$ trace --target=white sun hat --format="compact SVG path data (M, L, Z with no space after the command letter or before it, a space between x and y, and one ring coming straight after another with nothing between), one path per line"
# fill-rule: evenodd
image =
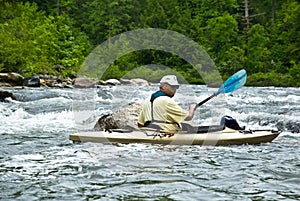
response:
M180 85L177 80L177 77L174 75L165 75L165 77L164 75L160 81L160 85L161 84L165 83L170 85L173 86L178 86Z

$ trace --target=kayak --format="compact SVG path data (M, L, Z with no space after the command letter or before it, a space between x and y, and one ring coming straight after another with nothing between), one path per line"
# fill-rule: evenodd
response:
M159 127L153 128L148 127L137 130L115 129L110 129L103 131L89 131L72 134L68 138L74 142L88 142L111 143L143 143L185 145L230 145L253 144L257 144L271 142L281 133L281 131L275 130L245 130L245 126L241 127L234 118L227 115L221 118L220 125L195 127L182 124L182 130L186 130L189 132L182 131L175 133L162 132ZM219 94L230 93L242 87L246 82L247 75L246 71L242 69L227 79L216 92L204 100L197 104L195 109ZM102 119L100 118L98 122ZM153 126L154 124L149 124Z
M223 146L228 145L256 144L271 142L281 133L281 131L275 130L235 130L227 127L220 130L207 130L207 132L197 133L189 133L182 131L174 134L170 133L159 132L158 130L148 128L137 130L116 129L112 129L104 131L90 131L75 133L69 135L69 139L75 142L85 142L108 143L148 143L155 144L190 145L219 145Z

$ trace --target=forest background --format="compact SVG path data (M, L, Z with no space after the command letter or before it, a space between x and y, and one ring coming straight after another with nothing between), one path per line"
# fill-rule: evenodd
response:
M300 86L300 66L299 62L300 52L300 4L298 0L180 0L50 0L10 1L0 0L0 72L17 72L24 76L30 76L38 74L46 74L64 77L75 77L82 63L95 47L113 36L127 31L144 28L160 28L175 31L188 37L196 42L204 48L213 60L224 79L240 69L246 69L248 73L248 79L247 84L253 86ZM114 61L105 73L102 79L120 78L133 69L137 67L149 64L155 64L169 67L178 72L190 83L203 84L201 77L194 76L198 74L193 67L181 58L170 53L156 50L143 50L130 53ZM153 71L146 71L138 77L153 81L159 75L166 74L168 70L158 68ZM245 15L246 9L250 15Z

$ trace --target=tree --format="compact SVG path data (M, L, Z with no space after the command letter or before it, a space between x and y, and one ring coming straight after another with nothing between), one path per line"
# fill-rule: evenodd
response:
M74 74L82 61L90 50L90 45L86 36L79 32L74 32L68 24L68 17L64 16L60 16L56 18L51 16L47 17L43 11L38 11L36 4L24 3L26 4L16 3L5 3L5 7L2 11L7 20L3 23L0 24L0 61L5 71L14 71L22 74L29 75L36 73L47 73L54 74L62 70L53 68L54 65L59 64L63 66L65 71ZM11 16L10 13L16 13Z
M208 49L209 54L212 55L215 60L217 64L224 62L224 57L225 53L231 49L234 45L238 44L238 39L237 30L238 26L236 21L230 14L226 13L224 15L212 18L208 21L205 33L208 39L209 48ZM225 58L228 59L228 57Z
M249 73L263 72L267 72L271 70L270 68L271 64L271 52L268 47L270 41L268 35L265 30L264 27L258 24L255 24L250 28L249 33L249 38L248 49L249 53L247 59L247 69Z
M274 63L276 64L276 71L283 73L287 73L289 68L291 68L295 65L299 64L300 56L300 23L299 25L300 17L300 2L292 0L282 4L281 11L278 15L277 19L275 21L275 26L272 31L273 31L272 43L273 43L272 51Z

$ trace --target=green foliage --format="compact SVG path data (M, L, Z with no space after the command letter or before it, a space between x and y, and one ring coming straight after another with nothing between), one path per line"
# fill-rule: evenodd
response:
M236 21L232 16L227 13L223 15L209 19L206 29L206 34L208 37L208 46L209 46L208 50L209 54L214 56L216 62L220 64L223 63L227 61L228 57L226 59L226 53L230 50L232 50L232 44L238 44L236 40L237 40L237 30L238 26ZM220 70L223 66L219 65Z
M11 4L5 3L5 8L7 9L2 10L6 15L7 20L0 25L0 62L4 67L3 71L11 72L12 71L20 73L24 75L30 75L38 73L45 73L54 74L59 73L66 74L61 72L64 69L73 74L81 63L84 60L90 49L88 38L82 33L75 33L68 24L68 17L64 16L60 16L56 18L51 16L46 16L44 12L37 11L37 5L28 3L22 4ZM64 67L62 69L56 69L52 67L58 64ZM12 9L16 13L13 15L9 15Z
M127 79L140 78L145 79L151 82L159 82L162 76L170 74L172 74L176 75L180 83L189 83L184 77L181 73L175 70L164 66L158 65L144 65L146 66L141 66L133 69L122 76L122 78Z
M273 32L273 37L271 50L273 55L273 60L276 65L275 66L277 71L283 73L288 73L288 69L293 66L295 62L298 63L300 59L300 23L299 25L300 17L300 5L299 1L289 0L291 1L284 2L281 6L281 12L279 12L274 25Z
M289 75L291 75L293 82L291 85L292 86L296 86L300 87L300 65L299 63L295 64L297 63L295 62L292 63L294 64L292 68L289 69Z
M226 50L222 56L222 60L219 62L218 69L219 69L221 74L227 76L229 76L233 74L244 67L242 66L245 64L246 58L244 54L244 50L240 47L236 46L232 46L227 51Z
M300 34L300 3L296 0L277 0L267 1L253 0L249 1L250 29L245 30L244 7L244 0L201 0L108 0L63 0L57 1L27 0L8 1L0 0L0 71L14 71L26 75L41 73L58 74L62 76L75 76L82 64L92 49L92 45L96 46L117 35L128 31L145 28L157 28L166 29L178 32L192 39L204 48L212 59L223 77L228 77L240 69L245 68L249 74L248 85L299 86ZM191 65L178 56L164 51L150 49L133 52L116 59L101 77L106 78L120 78L128 75L146 78L151 81L165 73L177 73L190 83L204 83L203 79ZM244 38L247 30L248 41ZM213 80L215 75L211 75L209 80ZM180 44L177 49L181 49Z
M271 57L271 53L269 49L268 48L269 43L269 39L265 30L263 26L256 24L251 27L249 31L249 39L248 54L246 66L249 73L262 72L268 72L270 68Z
M247 84L251 86L280 86L284 87L291 86L295 85L294 81L291 75L289 74L283 74L272 71L273 72L263 73L261 72L250 75L247 79Z

